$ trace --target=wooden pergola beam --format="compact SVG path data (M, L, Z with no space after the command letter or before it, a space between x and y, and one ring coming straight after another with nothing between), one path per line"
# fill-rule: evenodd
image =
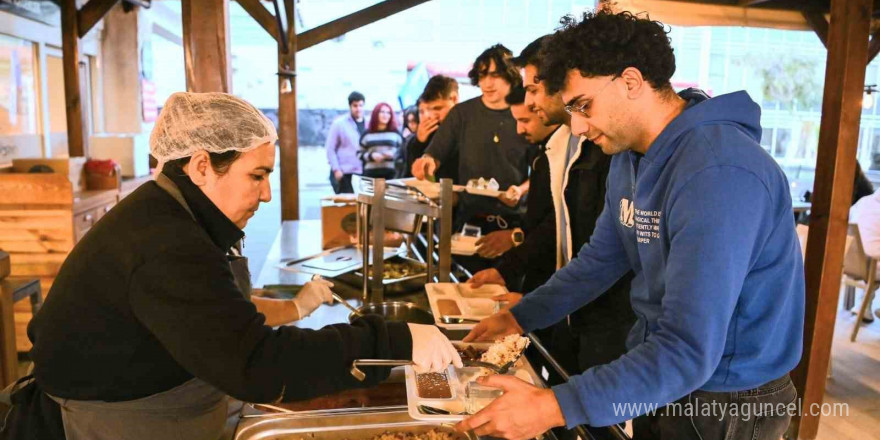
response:
M867 62L869 65L880 52L880 28L872 34L868 49L868 57Z
M281 211L282 221L299 219L298 152L298 142L296 92L296 77L280 74L278 78L279 96L278 100L280 172ZM279 73L295 74L296 68L296 55L298 47L298 37L295 31L295 4L293 0L284 0L283 5L287 26L286 32L287 40L287 51L285 52L281 39L276 39L278 47L278 63ZM284 84L289 81L289 90Z
M265 7L260 0L237 0L240 5L276 42L280 41L278 36L280 35L276 19Z
M122 0L90 0L77 12L78 29L77 29L79 38L84 37L107 13L114 6Z
M802 399L803 414L792 419L793 438L812 439L817 435L820 415L811 413L811 408L818 408L823 401L838 303L848 219L853 187L867 52L872 0L832 0L827 59L817 162L805 261L806 301L803 351L801 362L793 372L792 377Z
M298 50L303 50L369 24L426 2L430 0L386 0L367 8L340 18L297 35L298 45Z
M806 21L816 34L825 47L828 48L828 41L829 23L822 12L815 10L805 10L801 12Z

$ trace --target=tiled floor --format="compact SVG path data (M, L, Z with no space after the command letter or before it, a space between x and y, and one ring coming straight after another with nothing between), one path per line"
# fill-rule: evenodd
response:
M821 417L817 440L874 439L880 439L880 319L861 328L856 342L850 342L850 335L856 318L851 312L841 311L837 316L832 352L832 376L827 380L825 402L831 404L846 404L849 412L844 415Z

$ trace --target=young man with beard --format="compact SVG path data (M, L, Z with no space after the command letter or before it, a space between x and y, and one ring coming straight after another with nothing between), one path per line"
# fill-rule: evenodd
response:
M412 174L419 179L434 176L437 169L447 163L455 163L454 156L458 154L457 166L458 174L456 184L466 184L470 179L494 178L502 189L524 183L528 178L528 166L535 148L516 133L516 123L510 113L505 98L512 87L520 85L521 79L517 70L510 61L512 53L506 48L499 44L489 48L477 57L469 74L472 84L480 87L482 95L457 105L452 109L432 140L424 155L413 163ZM481 228L482 235L496 234L510 236L512 228L520 226L522 211L518 206L509 207L499 199L464 193L459 197L454 228L459 229L466 223ZM473 272L491 266L490 258L472 257L458 258L461 264Z
M544 124L559 128L547 142L546 151L550 180L548 189L554 208L549 224L526 236L526 242L532 250L522 261L516 259L519 253L504 256L496 267L477 273L471 281L477 285L488 283L508 285L522 272L523 267L549 260L553 265L554 271L568 264L575 252L588 242L604 205L606 180L608 176L611 160L598 146L571 132L571 116L565 112L561 93L548 94L544 82L540 80L539 69L544 56L541 52L542 45L550 36L544 36L529 44L515 60L522 69L526 105L532 107ZM568 372L577 373L594 366L612 362L626 352L626 339L636 320L629 299L629 286L632 276L628 272L596 301L575 311L542 334L552 354ZM553 272L540 279L526 279L521 292L528 293L547 281ZM503 299L516 304L521 295L511 295ZM536 188L530 191L530 197L536 196Z
M802 349L804 314L804 271L794 224L789 186L784 173L760 145L760 107L743 91L710 98L692 88L676 94L670 83L676 63L664 24L624 12L617 14L604 10L584 15L582 22L568 16L550 42L541 74L551 94L560 89L575 134L585 136L613 157L606 193L606 206L588 243L570 263L509 311L499 313L479 323L465 340L493 339L504 334L519 334L550 325L572 310L595 300L627 270L635 273L630 296L638 321L628 341L629 352L609 364L594 367L547 391L513 378L496 376L482 382L505 389L504 395L460 425L459 429L474 429L477 434L516 439L530 438L554 426L605 426L634 418L635 439L778 439L787 429L791 415L786 407L798 397L788 373L799 362Z

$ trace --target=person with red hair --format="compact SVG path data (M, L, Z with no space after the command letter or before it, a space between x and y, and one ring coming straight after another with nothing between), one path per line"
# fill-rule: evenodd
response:
M360 142L361 147L359 155L363 163L363 175L369 177L377 177L389 179L395 178L397 174L396 163L404 140L398 129L398 125L393 110L389 104L382 102L373 107L368 129L361 137Z

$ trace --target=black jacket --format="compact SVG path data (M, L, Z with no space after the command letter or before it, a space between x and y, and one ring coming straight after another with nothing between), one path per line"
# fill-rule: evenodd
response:
M407 326L370 315L350 325L332 325L316 331L287 326L276 330L264 325L265 318L243 296L234 281L227 260L227 251L243 234L187 177L165 170L180 189L197 221L170 195L153 182L143 185L102 218L73 250L63 264L44 305L29 326L36 380L46 392L57 397L79 400L127 401L172 389L196 376L238 399L253 402L304 399L362 385L348 373L353 358L411 359L411 340ZM383 375L368 373L368 382L375 383Z
M572 240L572 253L574 258L583 245L589 242L599 216L604 208L605 195L609 171L612 158L602 152L601 148L588 141L584 141L581 154L569 170L568 183L564 190L564 195L569 212ZM571 314L571 326L576 327L593 327L607 330L618 329L612 333L624 342L636 319L629 297L629 288L633 275L630 271L595 301Z
M605 155L600 148L588 141L584 141L581 153L569 169L567 185L564 189L564 195L569 212L570 226L572 238L572 254L577 255L578 250L589 241L598 218L604 207L606 184L612 156ZM541 191L546 192L551 204L550 213L534 230L528 232L524 243L503 256L498 269L508 283L514 282L517 274L531 273L533 266L542 267L550 261L553 270L543 278L524 279L522 292L529 292L546 282L555 271L557 234L549 183L549 164L546 191L532 186L528 197L534 197ZM618 328L623 341L636 319L629 300L629 285L633 274L628 273L610 289L596 300L571 315L571 324L576 327Z
M522 280L521 291L526 293L538 287L548 280L556 270L556 260L555 253L556 233L555 216L550 183L550 169L544 146L546 140L538 146L537 154L531 163L530 186L526 201L526 212L524 216L522 228L525 236L525 242L503 254L495 266L509 287L516 288Z

